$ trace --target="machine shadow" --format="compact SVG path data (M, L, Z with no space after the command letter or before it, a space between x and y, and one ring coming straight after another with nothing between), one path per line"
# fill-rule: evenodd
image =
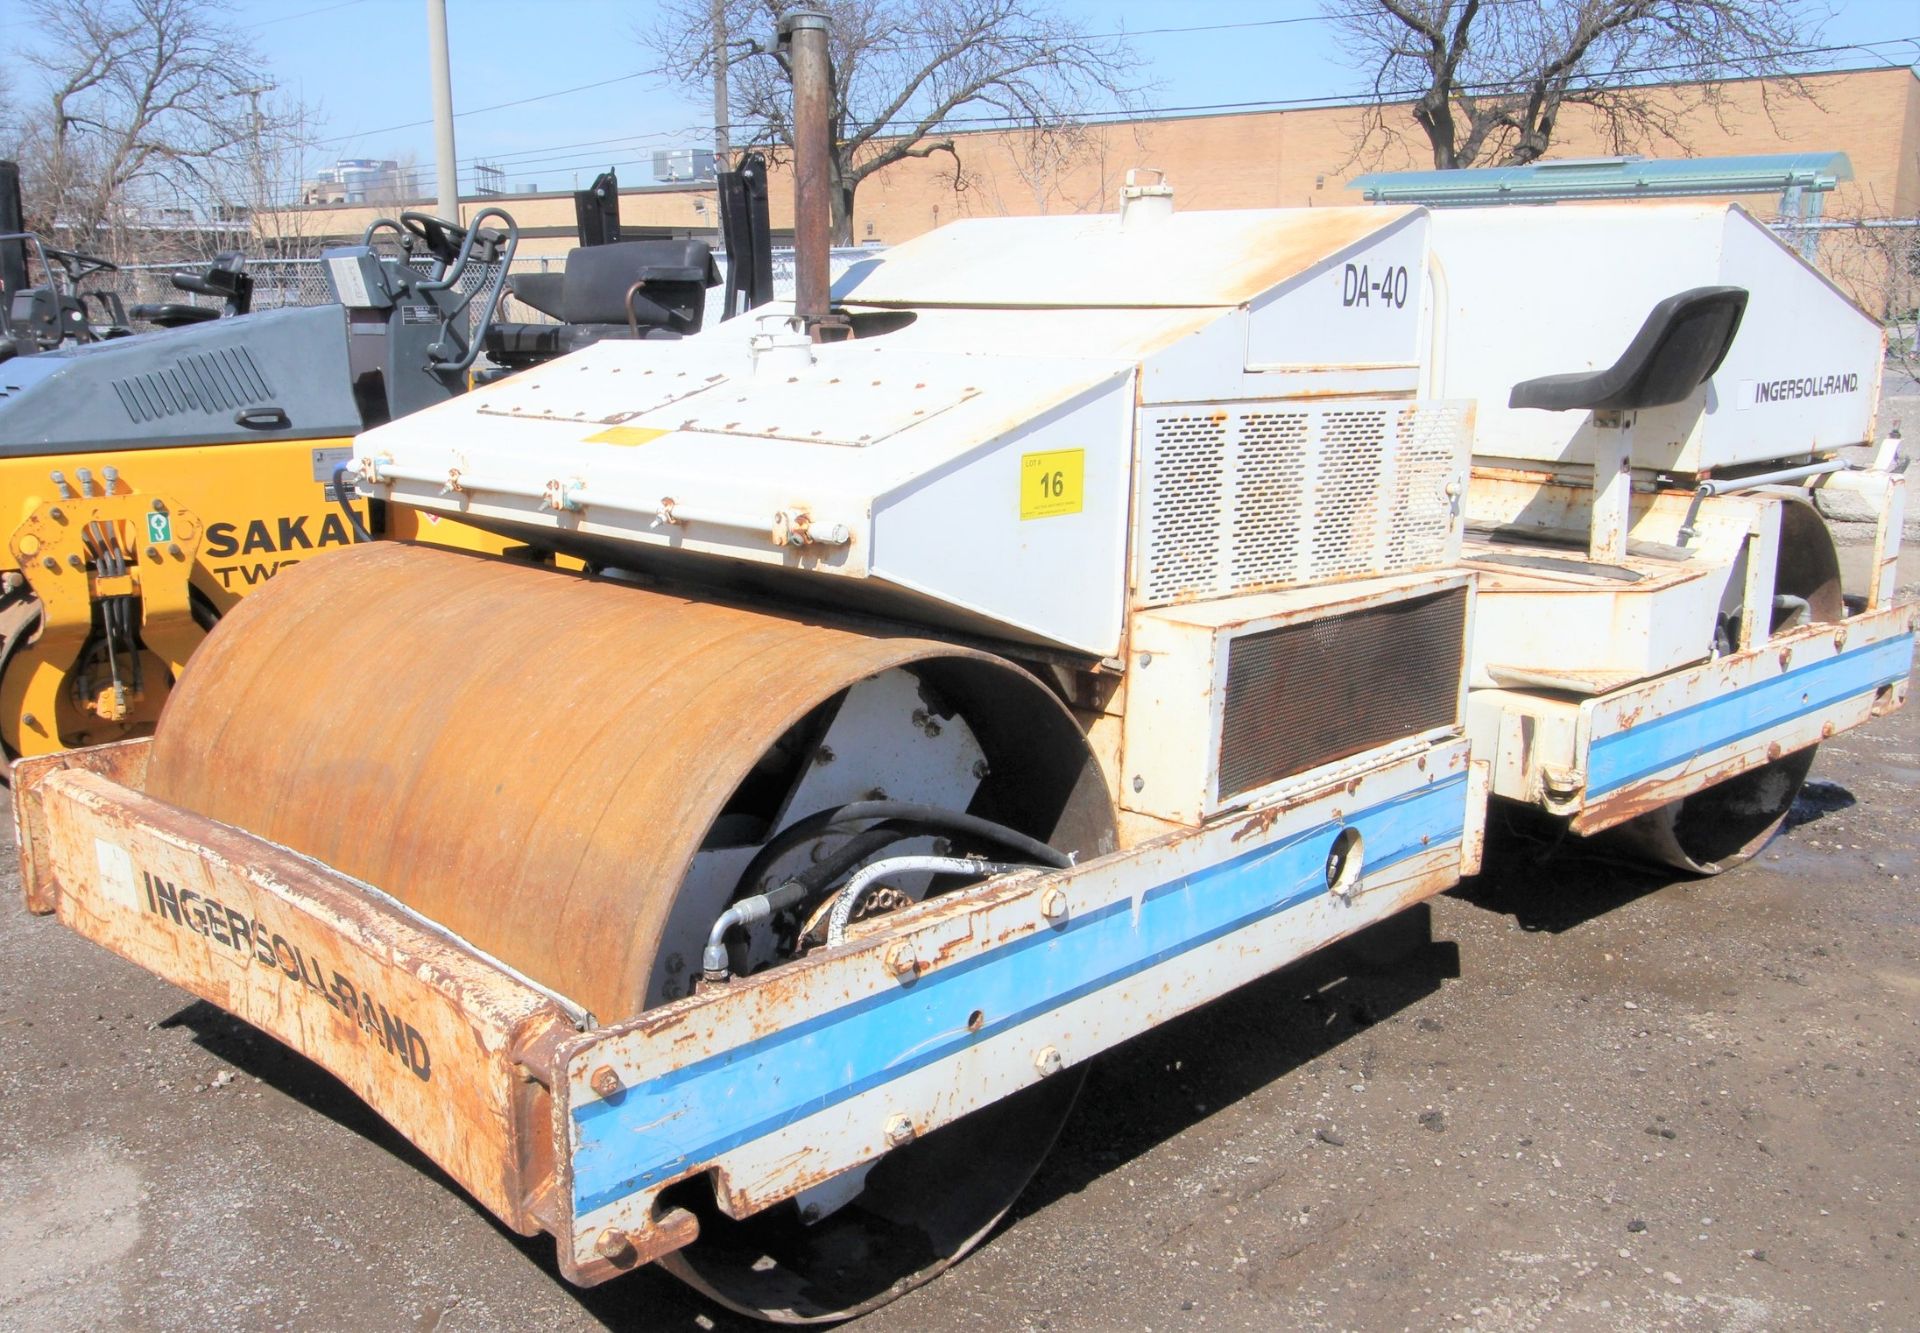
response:
M1449 896L1488 912L1511 918L1522 930L1557 933L1568 931L1690 877L1676 869L1652 866L1610 852L1605 843L1589 843L1564 833L1546 820L1496 808L1489 812L1483 874L1463 880Z
M1431 907L1422 904L1120 1045L1095 1060L1080 1098L1055 1147L1009 1215L1008 1224L1039 1211L1290 1074L1295 1069L1436 992L1443 981L1459 976L1459 947L1431 937Z
M159 1023L161 1029L188 1028L196 1045L242 1074L256 1079L389 1152L400 1161L423 1172L464 1199L464 1190L330 1073L302 1055L207 1001L195 1000Z
M1790 809L1782 829L1783 834L1805 825L1816 823L1825 816L1856 806L1858 800L1849 789L1836 783L1819 779L1811 779L1805 785Z
M1483 910L1509 917L1523 930L1563 933L1674 884L1688 883L1692 877L1673 868L1654 866L1614 853L1603 833L1590 842L1567 834L1557 823L1526 811L1496 804L1489 812L1483 874L1462 881L1448 896ZM1836 783L1810 780L1792 806L1778 836L1788 836L1793 831L1857 803L1851 792Z

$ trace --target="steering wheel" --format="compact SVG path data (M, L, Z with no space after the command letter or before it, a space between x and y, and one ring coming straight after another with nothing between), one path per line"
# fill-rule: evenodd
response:
M70 281L76 285L84 279L98 273L119 271L116 264L94 255L48 246L42 246L43 254L57 261L65 272Z
M400 223L406 230L425 244L430 254L444 265L451 264L457 259L468 229L429 214L405 210L399 217Z

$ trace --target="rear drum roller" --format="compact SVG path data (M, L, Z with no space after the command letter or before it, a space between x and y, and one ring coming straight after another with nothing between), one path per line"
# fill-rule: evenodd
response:
M782 966L822 944L829 908L856 869L917 854L1026 865L1042 854L1083 859L1114 849L1114 819L1105 783L1072 716L1033 677L990 655L922 639L875 637L473 555L380 542L305 561L238 605L207 640L167 702L147 775L150 794L287 845L384 890L610 1023L687 994L700 977L708 934L731 902L782 883L820 881L804 902L726 937L727 971L735 977ZM1049 1149L1078 1091L1078 1072L1048 1080L748 1218L727 1217L704 1174L681 1181L670 1198L700 1219L699 1238L662 1263L724 1305L786 1323L838 1318L874 1307L933 1276L967 1252L1005 1212ZM844 928L852 939L925 896L962 890L985 875L904 868L880 875Z
M1756 855L1782 826L1813 765L1817 744L1788 754L1639 816L1604 835L1638 858L1698 875L1714 875L1736 867ZM1844 619L1845 611L1837 554L1826 524L1809 505L1792 501L1781 505L1780 553L1775 577L1772 634L1810 623L1828 623Z

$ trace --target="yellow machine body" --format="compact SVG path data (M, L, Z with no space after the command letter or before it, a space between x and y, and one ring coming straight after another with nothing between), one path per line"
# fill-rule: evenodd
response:
M0 520L5 521L5 598L0 603L0 736L10 756L35 755L147 734L159 716L174 678L213 622L278 573L319 552L354 544L354 527L332 494L331 471L350 455L350 438L99 451L0 459ZM366 499L350 501L363 529L465 550L499 553L511 544L460 522L395 507L390 532L370 520ZM133 597L140 655L135 672L129 644L114 663L100 607L112 597ZM125 575L102 575L99 556L108 547L124 557Z

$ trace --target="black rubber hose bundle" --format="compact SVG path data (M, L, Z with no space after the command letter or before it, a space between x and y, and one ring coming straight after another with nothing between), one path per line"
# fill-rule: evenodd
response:
M768 841L743 871L733 897L750 894L779 858L798 844L838 824L867 820L886 821L878 826L857 833L832 855L792 877L812 891L825 887L875 851L910 837L944 833L979 839L1038 864L1062 869L1071 866L1070 857L1041 841L1008 826L984 818L931 805L909 802L877 800L855 802L814 812L788 825Z

